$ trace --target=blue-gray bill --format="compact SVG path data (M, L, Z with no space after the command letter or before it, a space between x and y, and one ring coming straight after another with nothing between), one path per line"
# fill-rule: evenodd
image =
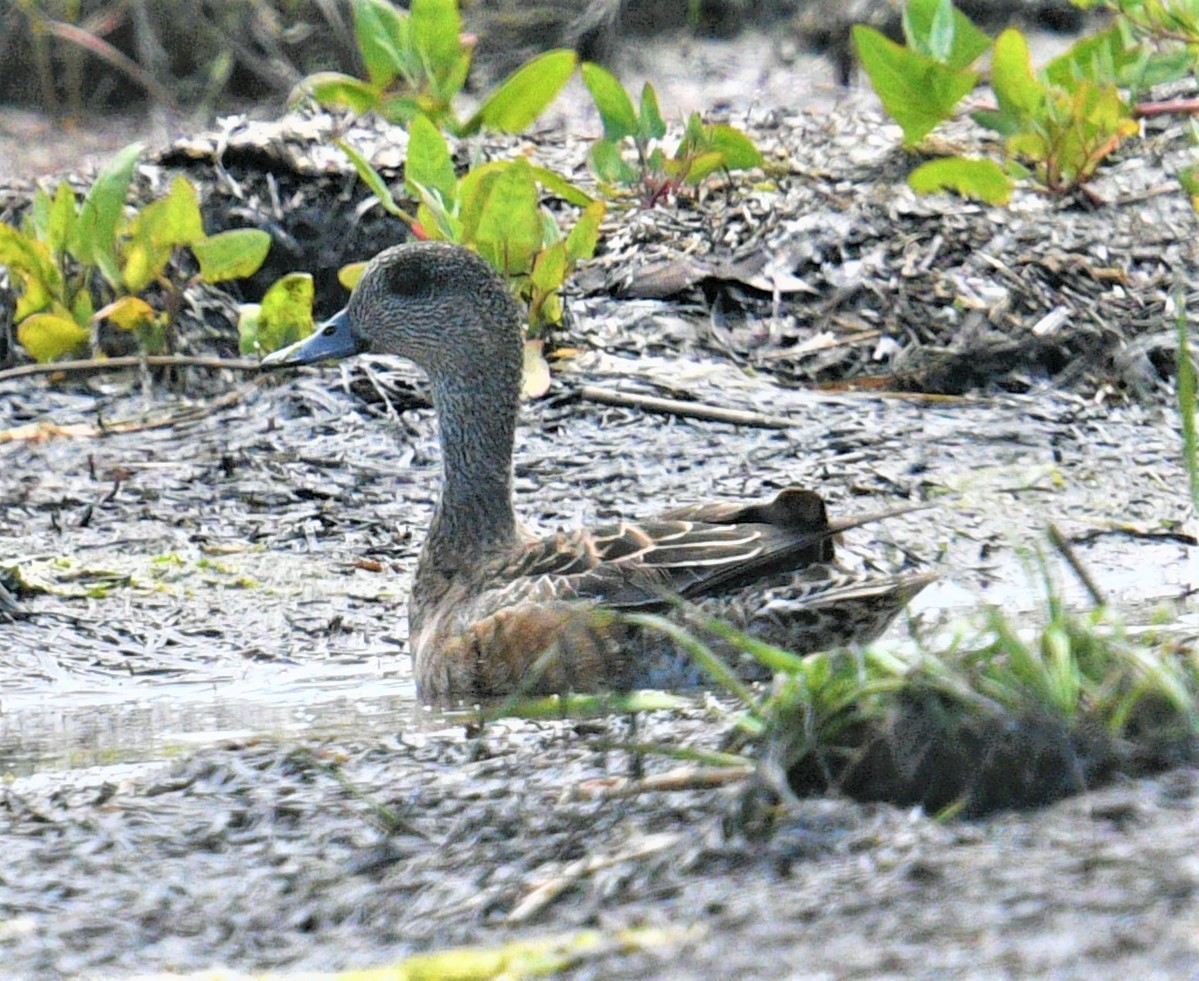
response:
M261 362L262 368L275 368L305 365L327 360L336 360L356 354L362 349L360 341L351 329L347 312L343 309L316 329L310 336L296 343L267 355Z

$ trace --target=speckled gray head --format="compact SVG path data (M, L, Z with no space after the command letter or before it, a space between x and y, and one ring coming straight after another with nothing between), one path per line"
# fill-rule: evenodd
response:
M460 371L465 362L494 368L493 354L505 362L519 357L520 311L502 278L479 256L462 247L445 243L421 242L396 246L380 252L367 266L345 309L319 326L312 336L263 358L263 368L289 367L342 358L368 351L407 357L435 377L453 363Z

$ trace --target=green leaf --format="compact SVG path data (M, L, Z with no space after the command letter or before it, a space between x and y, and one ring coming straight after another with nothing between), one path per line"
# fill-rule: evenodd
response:
M190 249L199 261L201 278L209 283L250 276L260 268L270 248L271 238L267 232L256 229L237 229L223 232L191 243Z
M708 145L721 154L723 167L730 170L754 168L762 164L762 155L753 142L745 133L731 126L721 124L717 124L707 128Z
M723 155L717 151L708 151L692 157L680 170L680 174L688 184L693 186L697 185L723 165Z
M121 276L116 257L116 241L124 222L124 208L135 165L143 147L139 142L122 149L97 177L84 199L75 227L69 251L82 263L97 266L113 289L120 288Z
M241 354L260 354L274 351L303 339L314 331L314 323L312 309L314 294L313 277L306 273L290 273L277 280L266 292L260 304L247 304L243 306L238 325L239 333L239 349Z
M1006 127L999 131L1006 134L1018 128L1026 120L1039 115L1045 102L1045 90L1033 73L1027 42L1021 32L1015 29L1007 29L996 39L992 56L991 82L999 107L1000 114Z
M167 196L149 204L130 222L128 232L131 240L121 249L123 258L122 278L127 289L134 294L139 293L162 274L174 247L189 244L204 237L204 233L197 192L187 178L179 177L174 180Z
M473 132L480 124L498 132L519 133L528 127L556 97L573 73L577 60L576 53L568 48L546 52L533 59L508 76L485 101L471 121L466 124L465 132Z
M596 140L588 156L588 162L593 172L599 180L611 183L632 184L638 179L638 171L625 161L618 146L608 139Z
M404 36L407 18L385 0L355 0L353 7L353 23L356 41L371 83L377 91L387 87L401 71L403 66L402 47L396 41Z
M941 191L954 191L963 196L977 199L989 204L1001 205L1009 203L1013 186L1012 182L995 161L987 159L969 159L953 157L929 161L914 170L908 177L908 184L919 194L935 193Z
M601 201L595 201L585 208L567 237L565 243L566 253L572 267L580 260L592 257L598 240L599 229L606 212L606 204Z
M904 9L903 22L904 33L910 47L918 53L926 55L956 71L970 67L990 45L992 41L947 0L909 0Z
M457 180L451 153L444 137L426 116L417 116L409 126L409 139L404 169L405 182L414 192L418 186L428 190L436 191L445 207L452 210L456 203L457 193Z
M336 72L318 72L307 77L298 85L289 98L290 105L309 97L325 108L340 106L348 109L357 114L364 114L380 105L380 92L368 83L354 77Z
M90 339L90 331L66 317L51 313L37 313L24 319L18 326L17 340L33 358L40 363L50 362L76 350Z
M629 96L617 78L605 69L594 63L587 62L582 65L581 71L584 83L591 95L600 114L606 140L616 143L638 132L638 117Z
M896 44L874 29L857 24L851 32L863 66L885 109L903 129L905 145L915 145L939 123L948 118L959 101L974 88L978 78L974 73L953 70L929 57Z
M650 83L646 81L642 90L640 104L640 114L637 127L637 136L643 143L647 143L651 140L663 138L666 132L666 124L661 114L655 90Z
M463 27L456 0L412 0L410 24L412 43L426 70L438 80L444 80L454 73L462 48L461 36ZM438 93L444 96L454 93Z
M66 181L62 181L56 190L47 218L47 226L44 240L47 246L54 255L58 256L65 252L71 239L77 217L77 207L76 198L73 190Z
M546 192L571 204L580 207L584 207L590 204L594 199L580 188L570 182L560 174L547 168L534 166L532 170L535 180Z
M481 211L475 235L475 243L480 254L506 275L522 274L530 272L533 257L541 247L543 235L537 190L528 161L521 156L509 163L494 182Z
M458 217L461 222L461 238L457 241L468 242L475 242L476 233L482 213L495 182L509 165L508 161L491 161L468 171L458 184Z
M374 194L386 211L409 223L413 220L397 203L382 176L377 172L366 158L347 142L337 138L334 143L350 160L360 178Z

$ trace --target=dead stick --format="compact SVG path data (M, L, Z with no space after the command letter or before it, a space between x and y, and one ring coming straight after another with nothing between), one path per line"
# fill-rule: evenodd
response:
M246 359L226 359L215 357L172 355L151 355L147 356L126 356L101 359L88 359L42 364L25 365L0 371L0 381L24 377L60 373L100 373L118 369L139 367L143 365L151 367L195 367L241 371L259 371L261 366L259 362Z
M623 407L638 408L646 411L690 418L763 428L785 429L796 425L795 421L785 417L698 403L623 392L583 384L577 391L581 397L594 402Z
M743 781L752 773L754 767L747 765L733 765L721 767L696 767L686 766L638 780L617 779L605 782L595 781L575 787L574 794L577 799L588 800L624 798L652 792L712 789Z
M1047 534L1050 542L1065 560L1091 597L1094 604L1098 607L1106 606L1107 602L1103 593L1085 568L1075 552L1072 546L1055 524L1048 525Z

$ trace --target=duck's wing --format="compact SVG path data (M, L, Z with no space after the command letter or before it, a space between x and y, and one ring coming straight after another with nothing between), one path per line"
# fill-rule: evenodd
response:
M697 598L743 587L769 576L833 560L833 537L842 530L911 508L867 514L830 524L823 500L815 492L789 487L769 502L743 505L714 503L671 510L653 521L633 522L530 541L490 570L488 578L514 603L590 598L612 608L650 608L664 605L672 595Z

